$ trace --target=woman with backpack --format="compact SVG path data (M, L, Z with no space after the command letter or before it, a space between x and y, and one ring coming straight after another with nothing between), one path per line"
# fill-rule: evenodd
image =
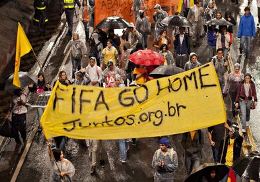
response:
M86 58L87 50L86 46L79 38L79 34L75 32L73 34L73 38L67 45L64 51L64 55L65 54L68 52L71 47L71 53L70 55L72 63L72 77L74 80L75 76L75 72L80 70L82 66L82 60L83 54Z

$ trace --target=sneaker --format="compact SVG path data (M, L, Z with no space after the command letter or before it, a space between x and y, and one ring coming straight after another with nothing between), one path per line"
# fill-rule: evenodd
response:
M120 162L124 164L125 162L126 164L126 160L120 160Z
M242 133L246 133L246 129L242 129Z

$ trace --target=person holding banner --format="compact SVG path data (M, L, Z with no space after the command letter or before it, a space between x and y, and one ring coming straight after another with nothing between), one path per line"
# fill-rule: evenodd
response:
M183 134L182 142L181 142L185 152L185 166L188 174L189 174L200 166L200 164L202 156L202 150L204 142L202 130L195 130L195 131L187 132Z
M89 86L90 85L91 86L99 86L101 84L102 76L102 71L100 67L98 65L97 67L96 59L95 57L91 57L89 61L89 63L87 67L82 69L81 71L85 72L85 73L90 80Z
M72 177L74 176L75 172L75 168L74 166L68 159L64 158L64 156L63 152L59 149L49 149L49 153L51 158L51 160L53 163L53 172L50 181L52 182L56 182L60 181L64 182L67 181L72 182Z
M160 139L159 144L160 142L160 147L159 149L155 151L154 156L153 154L152 166L155 170L154 175L154 182L173 182L174 180L174 176L176 169L177 171L178 163L178 159L177 152L171 147L170 146L169 139L165 137L164 137Z

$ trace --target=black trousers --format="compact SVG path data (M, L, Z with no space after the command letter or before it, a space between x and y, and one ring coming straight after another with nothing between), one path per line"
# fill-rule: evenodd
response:
M12 117L12 127L15 140L17 144L25 143L26 139L26 113L22 114L13 114ZM19 136L19 132L22 138L22 142L21 140Z
M71 34L72 34L73 28L73 21L74 13L75 9L73 8L69 8L65 9L66 18L68 25L68 33Z

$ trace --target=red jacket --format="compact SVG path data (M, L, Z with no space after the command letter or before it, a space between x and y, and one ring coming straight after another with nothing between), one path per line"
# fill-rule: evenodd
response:
M250 96L246 97L245 92L244 86L244 82L245 81L241 82L239 86L237 91L236 102L238 103L240 99L245 100L252 100L252 99L257 102L256 90L255 85L251 80L250 84L249 95Z

